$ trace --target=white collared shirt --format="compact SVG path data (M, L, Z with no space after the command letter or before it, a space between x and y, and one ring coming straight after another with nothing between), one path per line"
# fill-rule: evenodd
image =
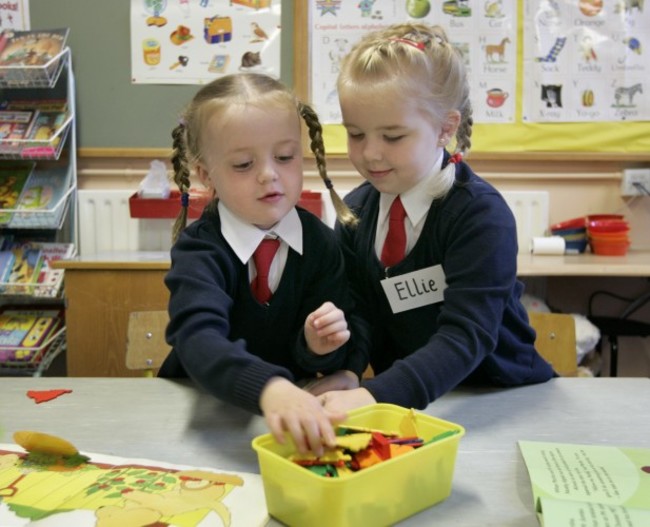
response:
M279 284L287 260L289 248L291 248L299 254L302 254L303 248L302 224L295 208L291 209L288 214L269 230L263 230L242 220L228 209L220 200L218 206L221 221L221 233L243 264L248 264L250 282L256 277L256 271L252 256L260 243L265 237L280 239L280 246L272 262L269 272L269 287L273 293Z
M433 167L430 175L424 178L413 187L400 195L401 200L407 215L404 221L407 239L406 254L410 252L420 236L428 213L436 193L432 190L436 185L444 156L442 152ZM375 250L379 259L381 258L382 249L388 232L390 207L397 195L382 193L380 196L377 229L375 239Z

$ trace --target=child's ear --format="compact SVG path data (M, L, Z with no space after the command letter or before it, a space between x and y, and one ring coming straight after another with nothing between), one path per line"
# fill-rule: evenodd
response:
M453 110L448 113L445 120L442 125L442 135L446 136L448 139L454 137L457 131L461 121L461 115L459 111Z
M211 188L212 186L209 176L209 172L203 163L198 163L195 168L195 171L199 179L203 185L207 188Z

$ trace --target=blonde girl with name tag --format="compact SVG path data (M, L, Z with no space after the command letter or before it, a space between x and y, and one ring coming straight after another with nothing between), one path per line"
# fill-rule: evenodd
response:
M338 389L356 387L368 361L356 327L341 252L333 231L316 216L297 206L303 184L303 163L301 121L306 123L321 177L331 191L341 222L355 219L334 191L326 173L320 123L314 111L277 80L262 74L245 73L220 77L200 89L188 106L179 125L174 129L173 176L182 194L182 208L174 230L175 242L171 251L171 268L164 281L170 292L169 310L170 320L165 337L173 348L158 373L163 377L188 377L218 399L264 416L270 430L281 443L289 433L301 453L310 450L318 454L335 442L333 424L346 416L323 408L315 395L300 387L298 382L322 376L313 386L331 386ZM198 220L186 226L191 171L215 195Z
M533 347L535 336L520 298L524 286L516 278L517 239L514 216L498 191L472 171L462 158L471 147L472 117L468 84L462 56L449 41L442 28L413 23L395 25L366 35L342 62L337 85L344 126L347 130L349 159L366 181L344 198L360 221L355 225L338 224L336 229L346 256L346 268L361 313L372 330L371 361L375 376L363 381L358 389L322 393L321 400L326 408L344 410L380 401L421 409L461 383L507 386L544 382L555 374ZM453 154L446 148L454 144Z

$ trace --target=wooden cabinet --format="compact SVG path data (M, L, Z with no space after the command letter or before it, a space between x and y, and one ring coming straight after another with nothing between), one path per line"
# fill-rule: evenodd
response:
M167 310L169 294L163 282L170 264L168 253L111 253L111 255L57 262L57 265L65 269L66 322L67 326L67 352L66 361L68 377L133 377L142 376L142 372L126 369L126 340L129 314L134 311Z

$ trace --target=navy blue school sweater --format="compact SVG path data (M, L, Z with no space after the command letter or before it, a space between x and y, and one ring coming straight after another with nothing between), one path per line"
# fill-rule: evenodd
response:
M372 332L370 360L376 376L361 383L377 401L397 404L408 407L422 408L463 382L507 386L544 382L554 375L552 368L534 349L535 334L528 322L528 316L520 300L524 285L516 278L517 246L516 226L512 212L498 191L471 171L465 163L456 164L456 182L446 197L432 203L419 239L404 260L387 271L391 277L441 264L447 283L443 302L393 314L380 282L387 274L377 256L374 247L380 193L366 182L347 195L345 200L361 220L356 227L335 226L343 248L349 279L359 309Z
M200 218L185 229L171 250L171 268L164 280L170 292L169 310L170 320L165 336L173 349L160 368L159 377L190 377L205 390L220 399L259 414L259 399L262 389L271 378L277 376L296 381L320 373L327 374L343 368L353 371L360 377L367 364L367 345L358 345L362 335L355 328L351 297L347 286L342 255L333 231L312 214L302 209L298 210L303 229L303 255L290 250L278 288L267 305L260 304L251 292L247 265L242 264L221 234L220 219L216 207L208 207ZM328 355L318 356L307 349L303 328L307 315L329 300L345 312L352 336L346 345Z

